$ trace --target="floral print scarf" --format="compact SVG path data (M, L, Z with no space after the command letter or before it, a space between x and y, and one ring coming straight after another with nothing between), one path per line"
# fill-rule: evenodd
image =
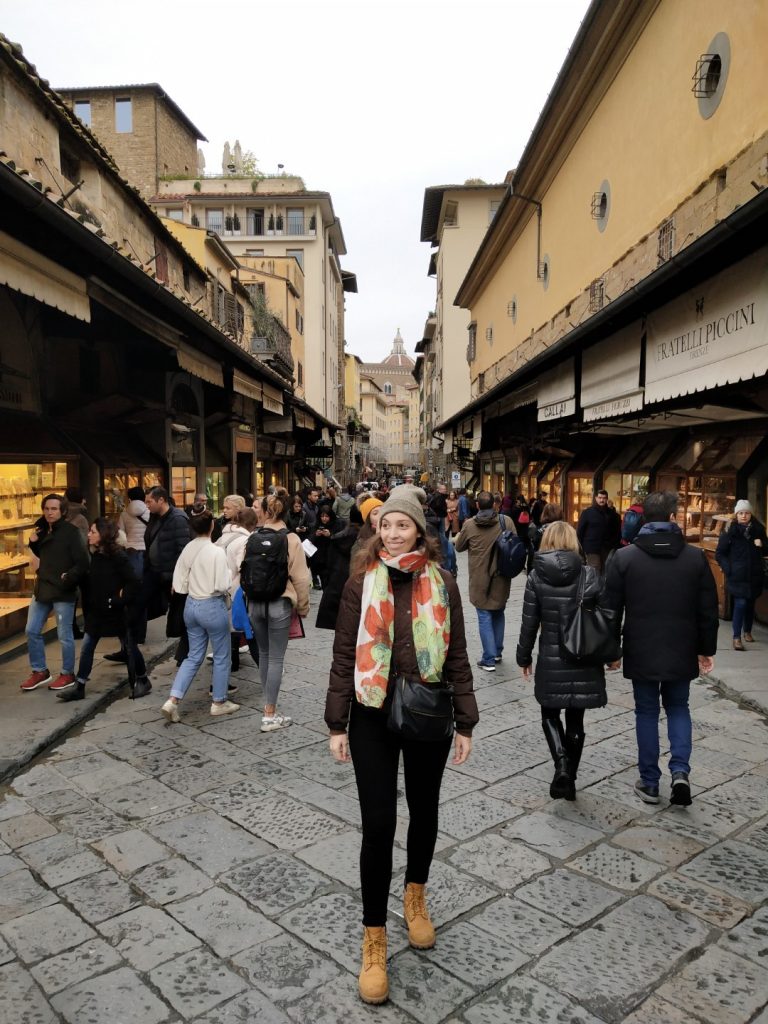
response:
M368 568L364 577L355 666L355 691L358 702L365 706L381 708L387 695L394 637L394 596L389 568L412 574L411 612L414 648L421 678L425 682L435 683L440 680L450 641L450 609L446 584L435 563L429 560L422 549L391 557L386 550L382 550L376 562Z

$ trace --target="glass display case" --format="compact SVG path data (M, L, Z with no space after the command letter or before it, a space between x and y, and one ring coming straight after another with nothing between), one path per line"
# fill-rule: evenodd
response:
M575 527L577 526L581 512L590 507L593 501L594 489L594 474L568 473L568 506L565 520Z
M538 478L545 468L546 460L536 460L528 463L523 469L518 480L519 493L529 501L534 500L536 496L538 485Z
M197 469L192 466L172 467L171 494L178 508L185 509L194 502L195 495L198 491L197 480Z
M547 467L546 471L540 477L531 496L533 500L537 495L538 491L545 491L547 503L556 504L562 504L562 477L565 466L565 462L559 461Z
M129 488L139 486L143 488L145 492L154 486L164 486L162 471L158 468L115 469L105 468L103 484L105 516L119 516L127 503L126 493Z
M216 515L221 515L224 499L229 492L228 487L229 473L224 467L220 468L209 469L205 476L206 483L205 492L209 499L211 499L211 510Z
M651 489L651 481L654 470L668 445L668 441L638 440L621 447L621 451L603 472L603 486L617 511L622 514L636 501L642 502Z
M48 493L62 493L70 483L70 464L65 461L56 462L0 464L0 643L17 633L21 635L26 622L27 610L33 593L35 574L32 554L27 545L31 529L42 514L41 499Z

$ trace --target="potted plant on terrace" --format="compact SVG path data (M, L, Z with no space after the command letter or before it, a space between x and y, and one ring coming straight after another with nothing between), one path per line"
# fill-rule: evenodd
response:
M274 216L271 212L268 219L267 232L268 235L274 235L275 229L275 220Z
M281 236L283 233L283 215L278 213L275 224L276 234Z
M237 235L240 234L241 228L241 224L240 219L237 213L234 213L232 218L233 224L233 233Z
M230 234L232 233L233 225L233 219L231 215L227 214L225 217L225 233Z
M314 213L310 216L309 225L309 235L315 235L316 231L317 221L316 216Z

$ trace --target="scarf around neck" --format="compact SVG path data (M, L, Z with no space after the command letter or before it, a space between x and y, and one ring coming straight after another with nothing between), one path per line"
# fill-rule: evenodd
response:
M446 585L436 565L428 559L423 549L392 556L382 549L377 560L366 570L363 585L354 674L356 699L364 706L380 708L386 699L390 675L394 634L394 595L389 568L412 576L411 609L413 646L422 682L439 683L450 640L450 608Z

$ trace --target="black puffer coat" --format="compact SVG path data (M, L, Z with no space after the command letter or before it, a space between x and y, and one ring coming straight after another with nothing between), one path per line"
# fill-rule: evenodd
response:
M145 532L146 559L149 568L161 574L164 580L171 581L178 556L192 537L188 517L181 509L173 506L162 517L152 513Z
M541 630L535 674L535 697L542 707L583 709L604 706L607 701L603 666L578 666L565 661L560 654L560 618L575 608L581 574L585 573L584 598L596 598L600 592L600 582L593 568L583 564L579 555L572 551L556 550L536 553L533 570L526 583L520 638L517 649L517 662L522 668L531 665L533 647L540 626Z
M89 600L85 615L85 632L93 636L125 636L127 622L138 594L139 580L124 551L120 550L109 556L99 551L94 552L91 559L89 577Z
M764 582L764 560L768 555L768 542L765 526L753 517L744 526L734 520L719 537L715 558L725 574L728 592L734 597L755 599L762 593Z

